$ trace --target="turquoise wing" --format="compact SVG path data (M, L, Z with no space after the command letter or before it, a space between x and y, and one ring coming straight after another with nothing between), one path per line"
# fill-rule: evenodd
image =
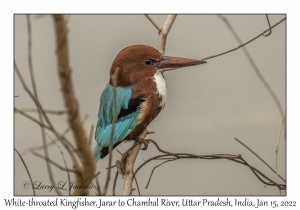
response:
M116 87L117 110L117 114L118 118L115 124L113 139L113 148L119 144L124 140L126 136L130 134L137 124L137 119L141 110L137 106L143 101L140 97L136 99L131 99L132 89L128 87ZM100 104L98 116L98 120L96 130L95 137L97 144L94 149L95 157L96 162L107 155L109 146L112 127L113 113L113 85L108 84L103 91L100 98Z

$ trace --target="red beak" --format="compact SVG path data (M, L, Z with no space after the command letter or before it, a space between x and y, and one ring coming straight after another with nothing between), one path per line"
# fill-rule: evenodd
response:
M162 60L157 64L157 68L162 71L164 71L176 69L184 67L197 65L206 63L206 61L193 59L187 58L175 57L165 56L163 60Z

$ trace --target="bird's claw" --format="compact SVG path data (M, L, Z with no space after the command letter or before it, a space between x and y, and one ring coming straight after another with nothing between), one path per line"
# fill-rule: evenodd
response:
M137 142L141 143L145 146L142 148L140 149L142 150L146 150L148 147L149 140L142 138L138 138L134 141Z

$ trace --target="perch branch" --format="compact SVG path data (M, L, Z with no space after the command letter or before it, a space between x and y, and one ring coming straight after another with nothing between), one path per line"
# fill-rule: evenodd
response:
M139 151L141 146L141 144L136 144L136 146L132 148L132 149L129 155L127 156L125 164L125 170L124 181L123 196L127 196L132 195L133 188L132 187L132 183L134 175L133 168L134 170L134 164ZM148 130L144 130L142 134L141 134L139 138L145 138L147 131Z
M148 163L153 160L158 160L163 157L163 158L168 157L170 157L166 159L175 161L181 159L205 159L210 160L221 159L225 159L229 160L248 166L257 178L262 182L267 185L273 186L277 186L280 190L284 190L286 189L286 185L282 184L280 184L272 180L257 169L254 167L248 164L241 156L242 155L223 154L207 155L197 155L185 153L173 153L177 155L176 156L176 158L170 158L171 156L175 157L175 156L168 154L164 154L153 157L147 160L136 169L134 176L136 176L136 175L140 169ZM262 177L268 181L264 180L260 177ZM166 163L167 161L163 162Z
M128 156L126 157L125 162L125 169L124 182L123 195L127 196L132 195L132 191L133 191L132 185L134 174L133 170L134 168L134 163L135 161L141 146L141 144L139 144L133 148ZM166 20L162 29L159 35L158 47L158 51L164 55L166 42L167 37L170 30L175 20L176 16L177 15L169 15ZM145 138L148 132L146 128L141 135L140 134L139 138Z

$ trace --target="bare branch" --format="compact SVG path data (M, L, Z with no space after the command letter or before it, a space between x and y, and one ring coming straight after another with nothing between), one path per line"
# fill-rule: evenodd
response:
M51 131L56 135L58 141L59 140L67 150L72 159L75 166L79 165L72 151L75 151L75 149L73 145L66 139L64 135L69 131L69 126L62 134L58 134L56 130L52 127L46 126L48 125L43 124L36 119L25 113L19 109L15 108L14 110L19 113L28 118L34 122L42 126ZM44 145L40 145L42 146L38 146L30 148L29 148L22 152L23 154L23 155L28 152L34 150L44 149ZM52 142L48 142L50 143L46 143L46 145L47 147L52 145L54 143Z
M160 28L159 27L154 21L148 14L145 14L145 15L149 21L153 24L158 31L159 35L161 33L162 29Z
M286 112L286 108L285 107L284 112L282 118L281 124L280 126L280 130L278 136L276 148L276 171L277 181L279 184L279 177L282 179L280 175L279 176L278 168L278 154L280 139L282 131L284 124Z
M89 145L91 145L93 137L94 129L94 125L92 125L91 128L89 138Z
M113 184L113 190L112 188L113 194L113 196L115 196L115 192L116 184L119 172L118 174L118 170L117 169L115 176Z
M242 49L251 65L254 71L264 86L271 96L278 108L281 115L282 117L283 112L283 108L278 98L266 80L261 73L255 62L250 54L246 48L247 47L242 47ZM240 45L240 46L244 46L245 44L242 43L242 41L226 17L219 15L218 15L224 22L237 41ZM264 32L257 36L257 39L260 35L261 36L266 32ZM271 28L267 30L267 31L271 29ZM273 27L275 27L274 25Z
M135 178L134 176L135 181L138 191L139 196L141 196L140 189L139 191L139 186L137 180L136 176Z
M136 144L136 146L132 149L130 153L126 159L125 166L125 170L124 183L123 194L124 196L128 196L132 194L133 189L132 187L132 183L134 175L133 168L134 170L134 163L135 161L141 146L141 144ZM144 131L140 136L139 138L145 138L147 131L148 130L144 130Z
M271 170L275 173L277 172L268 164L256 153L245 144L243 142L236 138L234 138L234 139L244 146L246 148L252 153L260 160ZM282 180L282 181L286 182L285 178L284 180L279 174L279 176Z
M34 186L33 181L28 168L24 160L21 155L17 150L17 149L14 148L14 149L17 153L21 160L26 170L30 180L32 189L33 191L34 196L36 196L35 190Z
M58 59L58 72L60 80L63 97L65 106L68 111L67 113L68 117L68 122L70 126L75 139L76 144L79 152L79 155L82 161L82 167L76 168L76 181L83 184L84 186L88 186L91 182L93 178L95 169L94 156L90 147L89 148L88 139L81 120L79 114L77 102L74 91L71 77L71 73L69 63L68 51L67 30L67 23L65 17L62 15L53 15L54 22L56 35L57 61ZM76 189L73 194L78 196L79 195L88 195L88 189Z
M146 139L149 141L153 143L153 145L154 143L157 148L159 152L160 150L160 152L172 155L176 157L176 154L174 154L170 152L164 150L160 148L158 144L153 140L151 139Z
M170 159L168 160L167 160L154 167L151 172L148 182L145 188L149 188L148 187L150 183L150 181L154 172L155 169L167 162L172 161L175 159Z
M27 19L28 37L28 59L30 75L32 84L34 97L36 101L36 103L38 110L39 121L43 124L42 109L42 108L38 99L38 95L36 86L33 68L32 61L32 43L31 26L30 17L31 16L27 15ZM39 126L41 127L42 139L44 147L44 149L45 157L49 159L49 155L47 146L46 145L46 138L45 129L43 126ZM50 180L53 186L55 186L55 182L50 164L46 160L46 164ZM60 191L56 188L58 187L54 187L55 192L59 195L61 195Z
M203 59L201 60L206 60L220 56L231 52L237 50L242 47L246 45L255 40L264 34L268 31L270 30L270 28L266 30L253 38L246 42L242 44L237 47L219 54L210 56ZM285 18L283 18L283 19L272 26L271 28L273 28L277 26L281 23L287 19Z
M225 159L239 163L248 166L250 169L259 180L265 184L271 186L275 186L279 188L280 190L284 190L286 189L286 185L277 183L265 175L257 169L254 167L248 164L241 156L242 155L223 154L207 155L197 155L185 153L175 153L177 158L168 159L174 161L182 159L203 159L210 160L221 159ZM153 160L156 160L162 157L169 157L172 155L168 154L162 154L164 155L159 155L151 158L147 160L136 169L134 177L135 175L136 177L137 172L144 166L148 163ZM266 179L268 181L263 180L262 178Z
M98 171L98 172L94 177L96 181L96 183L97 195L101 195L101 191L99 181L97 177L100 173L100 171Z
M38 120L27 114L20 109L19 109L15 107L14 110L15 111L21 114L27 118L40 125L40 126L45 128L51 131L53 130L48 126L44 124Z
M167 19L164 24L163 28L161 29L161 33L159 35L158 47L158 51L163 55L164 55L165 51L166 42L168 34L175 20L176 16L177 15L169 15Z
M38 153L33 150L32 149L31 153L36 156L40 158L45 160L45 161L50 163L55 166L59 169L63 171L77 172L76 171L76 170L66 168L60 165L54 161L49 158L46 157Z
M60 115L66 113L66 110L56 110L44 109L44 111L45 113L54 114ZM34 108L24 108L22 109L21 110L21 111L26 112L38 112L38 109Z
M26 84L22 76L16 63L15 61L14 63L14 67L17 74L22 84L24 89L27 93L32 99L35 103L37 107L39 106L42 113L49 126L46 125L35 119L23 112L16 108L15 107L15 111L17 111L26 117L32 120L37 123L41 126L43 126L48 129L55 133L57 139L61 140L63 145L64 145L67 150L72 158L73 162L76 168L78 165L78 164L74 155L67 146L72 146L70 147L75 148L65 139L64 134L60 135L53 126L51 122L41 106L31 91Z
M266 37L272 34L272 30L270 22L267 14L266 13L266 18L268 23L269 29L269 33L267 34L262 35Z
M65 168L66 169L68 168L67 165L63 152L58 144L51 138L49 134L46 133L47 135L54 144L56 145L60 152L62 156L64 162ZM65 170L67 171L68 182L70 186L70 175L69 170ZM69 195L71 195L71 190L69 190Z
M75 148L71 143L71 142L66 139L65 136L70 129L70 127L67 127L64 132L60 134L52 127L47 126L43 124L42 124L37 120L16 108L15 107L15 111L19 112L21 114L37 123L41 126L43 126L51 131L55 134L58 141L60 141L67 151L71 158L75 167L79 166L78 165L78 162L74 154ZM24 151L23 154L23 155L28 152L34 150L44 149L44 145L40 146L38 146L29 148ZM54 143L52 142L48 142L50 143L46 143L46 145L47 147L52 145ZM85 116L82 121L82 124L86 119L87 117Z
M27 93L32 99L36 105L37 106L38 106L37 103L35 96L33 94L26 84L18 67L15 61L14 62L14 68L17 74L24 89Z

